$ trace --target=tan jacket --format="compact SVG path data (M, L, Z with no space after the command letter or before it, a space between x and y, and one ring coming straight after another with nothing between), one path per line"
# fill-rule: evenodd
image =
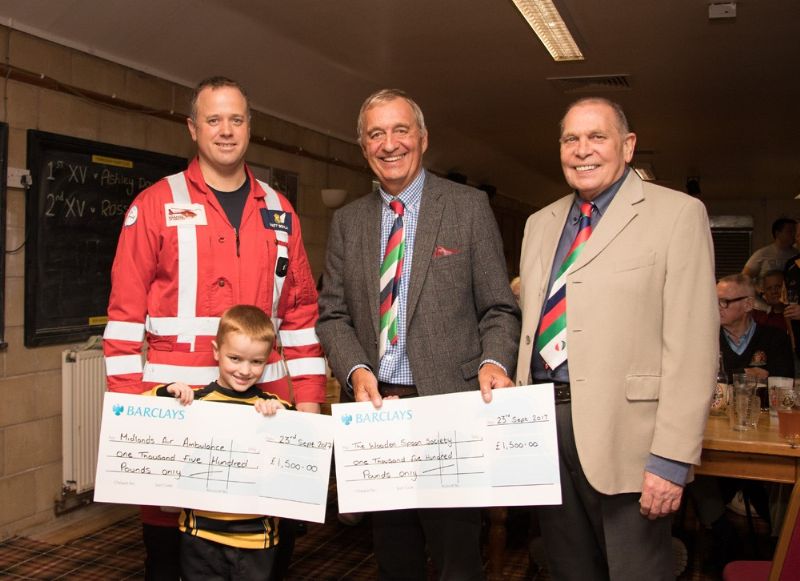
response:
M704 204L686 195L644 182L631 170L567 277L568 353L575 438L583 469L592 487L605 494L641 491L644 466L649 454L698 465L717 364L719 319L715 288L712 239ZM523 317L517 372L517 385L529 384L532 348L558 240L574 197L571 193L528 218L521 256L521 302Z

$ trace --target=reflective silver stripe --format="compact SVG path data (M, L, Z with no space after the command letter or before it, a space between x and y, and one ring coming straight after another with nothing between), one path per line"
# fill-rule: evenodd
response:
M163 336L183 335L198 336L215 336L219 325L220 317L195 317L184 319L177 317L148 317L146 324L147 331L156 335Z
M107 340L122 340L142 343L144 337L145 325L141 323L118 321L109 321L106 325L103 337Z
M281 344L285 347L295 347L318 344L319 340L315 331L314 328L306 328L308 329L292 330L284 330L280 331L280 338Z
M196 317L196 302L198 278L197 245L196 229L194 224L177 226L178 250L178 292L177 317L184 319ZM190 204L191 200L184 174L180 173L167 177L172 193L175 204ZM195 334L185 334L178 337L179 342L194 344Z
M327 371L324 358L318 357L314 357L312 358L307 358L289 359L286 361L289 373L293 377L304 375L325 375Z
M288 244L289 238L287 233L279 230L274 230L277 240L284 244L277 245L276 264L273 270L274 280L272 311L271 315L277 332L280 326L280 321L277 317L279 303L283 287L285 280L285 276L277 276L277 265L281 257L288 258ZM264 182L258 180L259 184L266 194L265 198L267 209L278 211L284 211L282 207L278 196L274 189Z
M266 365L264 371L259 379L259 383L264 383L279 380L286 376L286 373L283 365L281 361L280 361Z
M129 374L142 373L142 360L140 355L126 355L105 357L106 374L109 376Z
M144 367L143 381L161 383L167 383L179 381L193 385L204 386L216 380L219 376L219 372L217 367L197 367L148 363L147 362Z
M144 367L143 381L165 383L179 381L195 385L206 385L218 379L219 372L217 367L195 367L147 363ZM285 372L281 362L265 365L265 369L260 378L259 383L274 381L285 377Z

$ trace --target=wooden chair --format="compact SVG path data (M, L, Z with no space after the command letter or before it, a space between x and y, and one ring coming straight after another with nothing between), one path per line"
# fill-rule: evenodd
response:
M800 510L800 495L793 493L786 514L781 533L780 539L775 551L772 561L733 561L726 566L723 572L723 581L792 581L800 579L800 521L798 517ZM784 534L790 529L791 535Z

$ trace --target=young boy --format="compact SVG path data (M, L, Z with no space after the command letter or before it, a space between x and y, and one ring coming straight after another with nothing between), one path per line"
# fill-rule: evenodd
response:
M275 557L275 548L278 542L277 529L277 518L257 515L238 515L188 509L184 509L180 515L179 526L181 533L180 556L182 579L188 581L211 579L268 580ZM254 405L257 412L266 415L274 415L277 410L292 406L273 395L266 393L254 386L261 376L275 340L275 332L270 318L258 307L247 305L238 305L227 310L221 318L216 338L212 343L214 356L219 366L219 379L204 388L193 391L189 385L178 382L154 388L149 394L179 399L183 405L188 405L195 399L210 401Z

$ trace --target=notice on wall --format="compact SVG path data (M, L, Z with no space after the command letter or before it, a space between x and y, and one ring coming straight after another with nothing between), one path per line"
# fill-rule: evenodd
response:
M560 504L561 496L552 383L540 385L493 390L492 403L484 404L478 391L396 400L385 400L379 410L369 402L333 404L336 476L340 512L374 511L407 508L537 505Z
M251 406L199 401L185 407L173 398L107 393L104 398L94 501L189 508L243 514L261 514L324 523L333 443L332 417L280 409L274 416L264 417Z

